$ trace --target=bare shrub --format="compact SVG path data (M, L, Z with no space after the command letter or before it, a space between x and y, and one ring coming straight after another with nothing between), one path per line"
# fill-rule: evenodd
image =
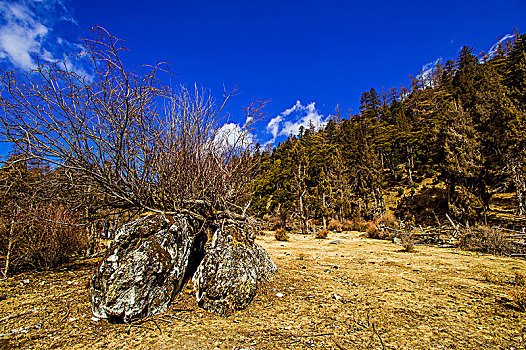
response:
M369 238L378 239L385 239L388 237L387 236L383 231L379 230L375 223L373 222L367 222L366 225L366 231L367 235Z
M342 224L339 220L333 219L331 219L328 224L328 229L335 232L342 232Z
M511 242L506 237L507 234L497 229L485 226L481 226L479 227L463 229L459 242L459 247L465 250L469 250L498 255L508 255L515 252L517 250Z
M323 239L327 238L328 234L328 230L327 229L323 229L316 231L315 237L318 239Z
M405 232L399 235L400 241L400 242L402 246L406 252L410 252L414 251L415 243L414 235L409 232Z
M526 287L524 286L516 286L513 291L512 294L513 294L513 298L515 302L521 311L526 311Z
M288 233L285 229L281 228L280 228L275 231L275 239L278 241L288 241L289 239L289 235Z
M246 219L247 186L254 174L254 165L251 159L250 123L234 132L220 125L224 115L223 108L233 94L227 93L218 103L206 90L196 87L190 89L184 86L173 88L162 85L163 77L167 69L166 65L143 66L135 71L126 70L121 56L125 49L121 41L100 27L95 29L95 38L85 40L81 58L87 65L92 78L83 77L71 70L68 62L40 63L36 69L27 74L0 70L0 121L3 127L0 136L34 159L40 159L64 168L78 176L79 183L90 189L90 194L103 199L101 205L136 212L146 211L176 213L183 213L203 222ZM256 101L246 109L246 119L252 122L260 118L264 102Z
M382 225L391 228L395 229L398 228L398 223L394 215L390 212L385 212L375 221L376 225L380 226Z
M345 231L353 231L355 226L354 227L354 222L346 219L341 222L342 226L342 230Z
M48 269L67 261L81 252L84 252L89 240L87 227L88 223L86 213L87 206L69 186L60 186L58 179L64 175L60 168L51 170L47 165L37 162L30 161L22 155L16 154L11 156L0 169L0 259L2 263L0 273L5 276L29 268Z
M68 261L75 256L82 256L86 249L89 241L88 233L85 226L77 224L78 221L73 213L69 212L61 205L48 204L46 205L34 205L30 212L25 212L22 220L14 222L5 217L0 218L0 235L3 249L8 255L5 259L4 275L10 272L17 272L28 269L49 269Z

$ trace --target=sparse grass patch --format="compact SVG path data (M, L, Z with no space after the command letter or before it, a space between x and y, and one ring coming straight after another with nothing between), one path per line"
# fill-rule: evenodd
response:
M482 279L486 282L495 284L498 283L499 283L499 278L494 274L487 270L483 270L481 274L482 275Z

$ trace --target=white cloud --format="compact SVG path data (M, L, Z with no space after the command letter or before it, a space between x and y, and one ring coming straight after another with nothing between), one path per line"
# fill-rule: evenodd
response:
M513 34L507 34L496 43L491 47L488 53L489 58L493 57L497 52L500 45L501 45L507 41L512 39L515 35Z
M250 145L254 143L255 138L247 129L243 128L239 125L234 123L227 123L218 129L214 139L215 144L220 147L227 148L233 147L237 148L240 147L242 148Z
M421 73L416 77L420 80L422 80L425 87L433 87L432 75L437 66L441 61L442 63L442 57L439 57L434 61L426 63L422 68Z
M289 115L293 112L302 108L303 108L300 101L298 100L294 106L288 109L287 109L280 114L284 117L285 117Z
M270 120L266 127L267 133L272 134L272 139L267 143L272 144L276 141L278 136L286 136L299 134L300 128L308 129L312 125L317 129L318 129L326 124L328 118L318 112L315 106L315 102L312 102L305 106L302 105L300 101L297 101L295 105L278 114L278 115Z
M271 141L268 143L274 143L278 135L280 124L283 119L282 113L269 121L266 128L268 133L270 133L273 137Z
M16 2L0 2L0 59L8 62L13 66L24 70L28 70L36 67L36 59L51 62L62 60L65 58L64 50L78 49L78 45L71 44L67 40L53 35L54 26L61 21L76 23L67 10L61 0L21 0Z

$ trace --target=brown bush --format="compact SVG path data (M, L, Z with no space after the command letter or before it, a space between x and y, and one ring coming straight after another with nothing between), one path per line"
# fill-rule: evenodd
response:
M323 230L318 230L316 233L315 237L318 239L323 239L327 238L328 234L328 230L326 229L321 229Z
M378 239L386 239L389 237L388 236L383 230L379 230L375 223L373 222L368 222L364 225L366 225L366 231L367 235L369 238Z
M289 240L289 236L287 231L285 229L281 228L280 228L275 231L275 239L278 241L287 241Z
M348 231L366 232L367 230L367 223L355 220L346 220L342 223L343 229L343 230Z
M11 231L11 220L2 216L0 220L0 245L5 257L9 249L9 272L18 272L28 269L47 269L55 267L85 252L88 245L89 238L85 226L76 225L75 215L56 205L35 206L31 213L26 213L23 218L14 224ZM5 258L2 265L3 269L5 265Z
M395 229L398 228L398 224L397 220L394 215L390 212L384 212L375 222L377 226L383 225L387 227Z
M366 225L366 233L367 233L369 238L379 238L380 232L377 227L373 222L367 222Z
M263 220L268 223L268 227L271 229L275 230L281 227L281 223L280 219L274 216L267 214L266 213L263 217Z
M353 231L354 229L354 225L355 225L353 221L349 220L346 219L341 222L342 226L342 230L345 231Z
M413 234L409 232L406 232L399 235L399 236L401 243L402 246L406 252L410 252L414 251L415 242Z
M328 229L335 232L342 232L342 224L339 220L333 219L331 219L328 224Z
M479 227L463 229L459 240L459 247L462 249L498 255L508 255L517 252L518 250L507 237L505 233L497 229L485 226L481 226Z
M318 219L314 219L310 220L310 225L313 226L318 226L322 225L322 221Z

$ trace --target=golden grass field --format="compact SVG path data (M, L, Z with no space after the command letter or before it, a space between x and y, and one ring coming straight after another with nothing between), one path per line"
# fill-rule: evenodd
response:
M266 236L258 236L258 242L268 250L279 269L276 278L262 289L248 308L225 318L197 308L190 285L179 295L166 313L129 325L92 320L88 295L89 279L98 259L77 262L55 271L22 274L0 282L0 323L0 349L22 348L27 349L519 349L525 348L526 313L521 312L514 301L515 273L526 273L526 260L471 253L449 248L417 247L414 252L404 252L401 247L390 242L364 238L359 232L332 234L325 240L293 234L288 242L278 242L268 231Z

